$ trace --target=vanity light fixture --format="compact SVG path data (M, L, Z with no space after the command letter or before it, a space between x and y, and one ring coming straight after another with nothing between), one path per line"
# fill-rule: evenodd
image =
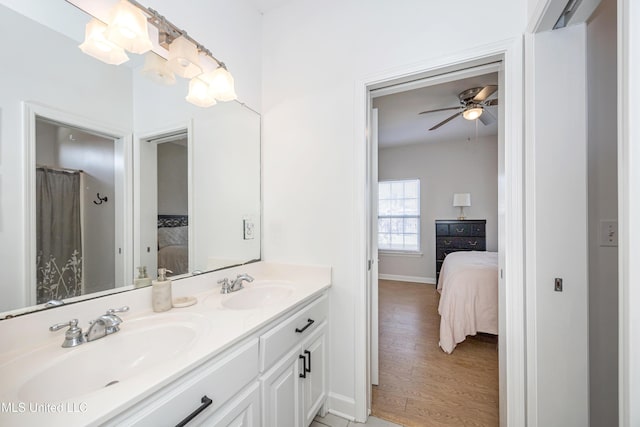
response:
M126 0L120 0L111 12L111 16L106 33L106 38L119 46L132 53L142 54L151 50L152 46L147 27L147 18L141 10Z
M202 107L213 106L217 101L228 101L237 99L234 87L234 80L223 62L214 57L210 51L153 9L145 7L135 0L120 0L110 14L109 22L105 23L94 17L87 27L85 42L80 45L82 51L109 64L119 65L129 59L123 49L136 53L144 53L150 51L153 45L150 39L147 24L150 24L158 30L158 43L162 48L155 48L146 56L142 74L157 82L164 84L174 84L175 78L172 72L182 77L191 79L189 87L189 93L186 98L189 102ZM205 73L201 64L201 59L215 62L215 71ZM65 0L78 8L77 1Z
M172 85L176 83L176 78L172 70L167 65L167 60L166 60L152 51L146 54L145 61L142 71L141 70L142 75L159 84L168 85Z
M237 97L234 87L234 80L231 74L224 67L220 67L205 75L209 84L211 92L216 99L220 101L226 101L235 100Z
M173 40L169 47L168 67L178 75L185 78L192 78L202 74L202 68L200 65L197 46L183 36L181 36Z
M189 85L189 90L188 94L185 99L189 102L197 106L202 107L208 107L212 106L216 104L216 100L211 91L208 83L203 80L199 77L195 77L190 80Z
M108 26L95 18L85 25L85 40L79 47L84 53L102 61L108 64L119 65L129 60L129 58L123 49L105 38L105 33Z

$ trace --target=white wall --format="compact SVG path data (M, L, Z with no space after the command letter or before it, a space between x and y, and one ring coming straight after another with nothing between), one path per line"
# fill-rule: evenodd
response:
M158 172L157 176L158 194L158 214L173 215L188 215L188 150L186 145L178 144L168 142L158 144L157 153Z
M618 216L617 177L617 129L616 4L616 0L604 0L587 25L588 139L588 171L589 267L589 329L590 427L606 427L618 424L618 333L618 247L604 247L599 244L600 220L616 220Z
M268 260L331 265L333 270L330 367L331 409L353 416L356 383L354 311L358 286L357 280L361 260L356 258L359 242L355 241L358 207L356 203L356 171L364 159L355 158L356 144L363 143L364 129L355 129L355 116L365 112L356 111L355 82L399 66L437 58L485 44L519 36L524 28L526 1L498 0L489 8L484 4L468 0L457 2L373 2L362 0L347 2L332 0L321 2L301 0L288 3L266 14L263 21L263 80L264 242L264 257ZM477 27L478 22L492 22L470 36L460 29Z
M487 251L497 251L498 241L497 207L498 203L498 147L497 136L474 139L470 141L441 141L382 149L379 152L379 180L408 179L419 178L421 185L421 251L423 255L418 257L395 254L391 255L379 254L379 274L420 278L429 283L435 283L435 229L434 220L439 219L455 219L459 214L459 209L452 206L453 193L471 193L471 207L464 209L468 219L487 219Z
M535 339L536 345L530 348L528 360L529 411L530 424L541 426L583 427L589 424L587 300L588 287L587 268L587 213L586 66L585 50L586 36L585 24L560 30L536 34L534 38L532 70L533 90L533 110L528 113L533 115L534 128L530 132L527 164L530 168L527 189L530 193L527 201L533 235L528 235L529 244L535 242L526 260L532 300L528 297L528 308L536 319L528 332L534 335L529 339L529 346ZM554 278L563 278L564 292L554 292Z
M118 128L132 129L131 77L130 70L105 66L89 56L79 55L76 43L21 16L0 6L0 34L6 40L20 39L20 43L5 43L3 50L3 65L0 69L0 122L0 259L4 260L3 279L0 285L0 312L25 305L24 274L27 263L25 256L25 229L29 216L25 210L25 149L23 145L22 102L27 100L85 117L92 117Z

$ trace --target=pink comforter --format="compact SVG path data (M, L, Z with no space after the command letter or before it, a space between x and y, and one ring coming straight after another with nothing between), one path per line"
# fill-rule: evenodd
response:
M440 347L447 353L451 353L457 344L463 341L467 335L474 335L478 332L482 332L494 334L498 334L498 254L494 252L482 252L476 251L464 252L453 252L446 256L440 274L437 288L441 293L438 311L441 316L440 329Z

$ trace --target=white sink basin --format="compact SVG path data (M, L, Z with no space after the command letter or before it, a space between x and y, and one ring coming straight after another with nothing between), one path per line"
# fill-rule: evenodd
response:
M280 281L271 281L263 280L261 281L255 281L244 288L227 296L222 299L221 304L223 307L236 310L246 310L266 307L277 303L288 297L293 293L294 287L290 284Z
M20 401L61 401L82 396L126 381L141 373L181 356L195 345L199 336L209 331L209 321L197 315L169 314L165 315L154 315L129 321L125 318L120 331L100 339L71 348L60 348L64 334L60 333L58 346L48 345L17 359L0 366L0 378L3 378L3 388Z

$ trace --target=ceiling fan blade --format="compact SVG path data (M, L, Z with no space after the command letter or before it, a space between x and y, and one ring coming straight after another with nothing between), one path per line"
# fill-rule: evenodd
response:
M458 112L446 119L437 124L428 130L431 131L432 131L437 129L443 125L454 119L462 114L462 112Z
M499 89L497 85L487 85L479 92L475 96L472 100L475 102L481 102L485 100L495 92Z
M435 112L451 110L460 109L464 107L460 106L455 106L457 107L452 107L437 109L425 111L418 113L419 115L422 114L430 113Z
M496 98L494 99L488 100L484 102L483 101L483 105L488 106L494 106L498 105L498 98Z
M485 126L490 124L495 123L496 119L487 109L483 109L483 113L478 118Z

